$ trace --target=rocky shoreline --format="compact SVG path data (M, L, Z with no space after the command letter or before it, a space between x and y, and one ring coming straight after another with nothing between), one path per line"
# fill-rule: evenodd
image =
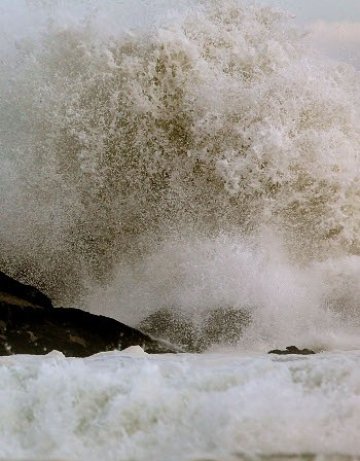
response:
M33 286L22 284L0 271L0 355L27 354L40 355L56 350L69 357L86 357L101 352L126 349L131 346L141 346L145 352L154 354L186 352L202 352L212 345L210 339L216 342L229 341L233 344L251 320L247 312L217 309L213 312L205 324L203 333L200 337L185 320L168 311L159 311L148 318L139 325L140 329L133 328L114 319L94 314L75 308L54 307L50 298ZM299 349L295 346L290 346L283 350L278 349L270 350L268 354L286 355L290 354L303 355L316 354L311 349ZM170 341L181 346L175 346L169 342L154 337L164 335ZM186 340L183 345L184 334ZM171 327L174 331L168 331Z
M54 350L62 352L65 356L84 357L97 353L116 349L121 350L134 345L140 345L147 353L170 353L179 352L176 348L165 342L154 338L138 330L113 319L102 316L92 314L76 308L55 308L47 296L32 286L23 284L0 272L0 355L25 354L45 354Z

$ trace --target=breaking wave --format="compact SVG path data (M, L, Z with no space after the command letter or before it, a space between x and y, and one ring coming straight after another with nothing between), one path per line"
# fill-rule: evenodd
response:
M246 329L230 340L248 349L287 344L296 337L300 345L322 348L359 346L360 204L360 74L348 65L328 62L307 49L308 43L286 14L267 7L232 0L189 2L175 9L156 1L150 20L146 20L147 3L135 1L132 8L121 3L107 10L92 3L28 4L29 19L21 33L6 26L7 40L3 42L0 82L1 177L0 268L45 290L59 304L81 303L88 308L136 324L160 310L179 313L201 328L215 309L246 312Z

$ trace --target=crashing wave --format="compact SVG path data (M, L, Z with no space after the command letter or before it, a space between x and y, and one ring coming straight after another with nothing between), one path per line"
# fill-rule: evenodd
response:
M54 19L42 34L21 41L1 82L3 141L1 148L4 164L1 176L3 206L0 233L0 268L44 289L62 305L85 297L87 305L138 321L152 309L173 308L195 312L205 303L198 300L209 285L222 287L229 270L217 268L204 283L201 271L217 257L217 265L229 260L229 246L238 254L234 279L239 287L245 280L238 277L250 265L266 264L269 279L275 281L273 246L295 280L296 291L303 291L296 274L311 278L318 267L325 287L318 296L315 287L310 297L317 318L324 307L343 297L343 282L329 302L329 261L354 257L360 253L359 165L360 75L347 65L324 62L307 50L302 34L284 14L269 8L228 0L224 2L193 2L191 13L182 10L167 16L160 11L155 27L144 25L127 31L123 26L111 33L90 14L86 21L63 23ZM226 293L222 288L202 310L225 306L266 305L259 295L245 295L245 287ZM170 284L164 289L167 277L155 261L163 262L168 257L173 258ZM301 295L294 309L312 322ZM285 309L285 303L274 289L272 302ZM113 293L112 301L101 307L105 285L107 294ZM254 292L260 279L246 279ZM194 276L203 286L195 288L188 279ZM181 259L185 247L192 265ZM170 292L166 304L160 295L166 290ZM161 285L162 289L148 292L147 288ZM241 266L250 251L252 260ZM101 294L92 293L94 282ZM142 289L149 297L138 295Z

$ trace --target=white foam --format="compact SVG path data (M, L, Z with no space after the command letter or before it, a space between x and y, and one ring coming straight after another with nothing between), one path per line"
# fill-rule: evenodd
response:
M30 357L13 357L0 365L1 390L0 395L0 458L11 459L80 459L112 461L116 459L156 460L161 461L207 459L226 460L237 454L252 456L289 454L358 455L360 448L358 435L360 428L359 406L360 352L348 352L305 357L300 356L282 357L259 355L215 354L128 358L119 353L80 359L72 359L44 357L35 361Z

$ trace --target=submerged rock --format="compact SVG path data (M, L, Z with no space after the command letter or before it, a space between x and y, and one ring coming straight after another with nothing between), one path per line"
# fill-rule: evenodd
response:
M304 355L310 355L315 354L317 353L309 349L299 349L295 346L289 346L284 350L279 350L277 349L269 351L268 354L287 355L293 354Z
M97 353L116 349L121 350L131 346L140 345L147 353L161 353L178 352L174 347L113 319L88 313L79 309L71 308L54 308L49 298L38 290L30 286L22 284L0 272L0 355L23 354L43 354L57 349L66 356L84 357Z

